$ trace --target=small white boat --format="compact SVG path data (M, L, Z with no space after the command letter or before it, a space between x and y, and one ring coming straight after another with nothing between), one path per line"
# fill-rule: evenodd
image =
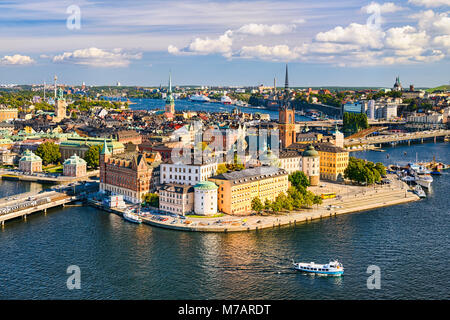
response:
M344 269L342 264L335 260L336 261L331 261L327 264L315 264L314 262L306 263L300 263L302 262L297 263L293 262L294 268L295 269L302 272L327 276L340 276L344 274Z
M425 193L420 185L416 185L413 191L413 192L421 198L426 198L426 193Z
M419 185L428 189L431 188L431 184L433 181L433 177L432 179L431 175L420 175L415 177L415 182Z
M416 180L416 178L412 176L407 175L407 176L402 177L401 180L405 182L415 182Z
M127 211L123 213L123 218L128 221L130 222L139 224L142 223L142 219L138 215L134 213L130 210L127 210Z

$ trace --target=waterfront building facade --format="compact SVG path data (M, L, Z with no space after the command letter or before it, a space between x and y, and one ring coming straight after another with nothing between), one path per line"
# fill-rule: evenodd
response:
M159 193L159 209L165 212L184 216L188 213L192 213L194 208L194 187L188 185L172 184L165 184L160 188Z
M64 176L77 177L81 177L86 175L87 171L87 165L85 160L81 158L76 155L71 156L71 157L64 161L63 168L63 174Z
M196 215L201 215L205 216L217 214L217 192L218 188L216 184L210 181L202 181L194 186L194 211Z
M311 144L306 149L302 154L302 171L309 177L309 181L311 186L316 186L319 184L320 176L320 155Z
M344 172L348 165L349 157L349 152L342 148L334 145L330 143L321 143L315 145L315 149L318 151L320 158L320 178L333 181L342 180L344 177Z
M160 180L161 184L173 183L178 184L189 185L193 186L200 182L205 181L216 173L218 164L215 162L208 163L199 165L193 164L188 164L162 163L160 166Z
M246 169L239 171L224 173L208 178L218 186L218 210L223 213L235 215L247 215L251 213L251 203L254 198L258 197L263 203L267 200L274 201L277 196L282 192L287 192L288 188L288 174L284 169L268 166L263 166L255 168Z
M105 140L99 158L100 166L100 191L107 192L123 196L125 200L134 203L141 203L144 195L150 191L150 183L153 168L147 164L147 154L134 151L130 151L120 154L114 155L109 149Z
M302 152L301 152L297 150L282 150L284 151L280 151L279 158L279 167L285 170L289 174L291 174L297 171L303 171L303 163Z
M42 172L42 159L31 151L32 150L25 150L25 151L22 156L19 160L19 170L25 173L32 174L30 173L38 172Z

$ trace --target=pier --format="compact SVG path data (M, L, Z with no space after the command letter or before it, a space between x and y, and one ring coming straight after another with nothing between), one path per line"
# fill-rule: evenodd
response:
M60 187L55 190L51 189L47 191L36 193L26 193L17 195L13 197L9 197L0 199L0 224L4 227L5 222L12 219L21 218L26 221L28 215L38 212L43 212L46 214L48 209L62 206L63 207L71 202L84 200L88 192L95 192L98 188L98 184L94 183L86 184L81 183Z

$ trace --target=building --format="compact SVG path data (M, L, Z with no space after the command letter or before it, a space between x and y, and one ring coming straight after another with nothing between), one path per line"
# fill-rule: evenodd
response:
M71 157L64 161L63 166L63 174L64 176L77 177L81 177L86 175L87 171L87 165L85 160L81 158L76 155L71 156Z
M277 196L282 192L287 192L288 188L288 174L284 169L268 166L263 166L255 168L247 169L228 173L224 173L208 178L218 186L218 208L220 212L233 215L247 215L251 213L251 203L254 198L258 197L263 203L267 200L274 201Z
M284 98L279 109L279 136L281 144L281 148L285 148L292 144L296 142L295 121L295 109L291 105L289 101L289 91L288 72L288 68L286 64L285 85Z
M141 144L142 142L142 137L137 131L133 130L121 130L114 134L113 134L111 138L123 144L131 143L136 144Z
M141 203L142 197L150 191L150 184L153 168L148 163L146 153L141 153L137 151L137 147L133 150L129 150L121 154L113 154L109 148L105 139L103 144L99 159L100 167L100 191L107 192L123 196L125 200L134 203Z
M194 209L194 187L188 185L172 184L164 184L159 191L159 209L162 211L183 216L187 213L192 213Z
M334 145L330 143L320 143L315 145L315 149L318 151L320 158L320 178L323 179L335 181L340 180L344 178L344 172L348 165L349 157L349 152L342 148Z
M60 143L60 147L61 157L63 161L69 158L74 154L80 157L80 158L84 158L86 153L92 145L102 146L105 139L100 138L84 137L70 137ZM115 141L111 139L106 139L107 144L109 149L113 155L122 153L126 150L122 143Z
M294 143L301 144L307 144L316 143L320 141L323 137L323 134L319 133L309 132L311 133L298 133L297 135L296 142Z
M60 87L58 90L58 94L55 100L55 113L53 119L54 122L59 122L63 119L66 118L66 105L67 107L66 101L63 96L63 91Z
M395 83L393 87L393 91L402 91L403 89L403 88L400 82L399 76L397 76L396 79Z
M317 152L313 146L310 144L302 154L302 171L309 177L309 181L311 186L316 186L319 184L320 176L320 171L321 165L319 152Z
M22 155L22 156L19 160L19 170L30 174L36 172L42 172L42 159L31 151L30 150L26 150Z
M360 102L347 102L343 107L343 112L346 113L363 113L364 111L364 105Z
M210 163L202 164L186 164L162 163L160 166L160 180L161 184L174 183L174 184L191 185L193 186L203 181L207 181L209 177L213 176L216 173L218 165L215 161Z
M382 108L383 115L382 116L383 119L389 120L397 117L397 105L392 105L388 104Z
M169 78L168 92L167 94L165 106L165 112L172 115L172 118L175 113L174 98L172 94L172 86L171 75L170 73Z
M18 154L10 151L9 149L2 147L0 147L0 165L7 165L11 166L15 164L16 164L17 160L20 158Z
M1 107L0 105L0 122L13 120L18 119L18 109L14 108L9 108L2 105Z
M217 214L217 191L218 187L215 183L208 181L200 182L194 186L194 211L196 215L205 215L203 216L213 215Z
M291 174L297 171L302 171L303 167L303 165L302 152L297 150L282 150L284 151L280 151L279 158L279 167L283 169L289 174Z

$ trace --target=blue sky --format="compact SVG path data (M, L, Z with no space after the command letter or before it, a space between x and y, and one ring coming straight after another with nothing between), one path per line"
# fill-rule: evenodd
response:
M285 63L289 63L291 86L392 86L395 77L399 75L403 85L434 86L450 83L450 0L356 1L352 0L240 1L161 1L91 0L29 1L7 0L0 2L0 83L50 83L55 73L63 84L112 85L119 81L123 85L137 85L148 86L166 84L169 71L172 70L174 85L272 85L275 76L279 85L283 84Z

